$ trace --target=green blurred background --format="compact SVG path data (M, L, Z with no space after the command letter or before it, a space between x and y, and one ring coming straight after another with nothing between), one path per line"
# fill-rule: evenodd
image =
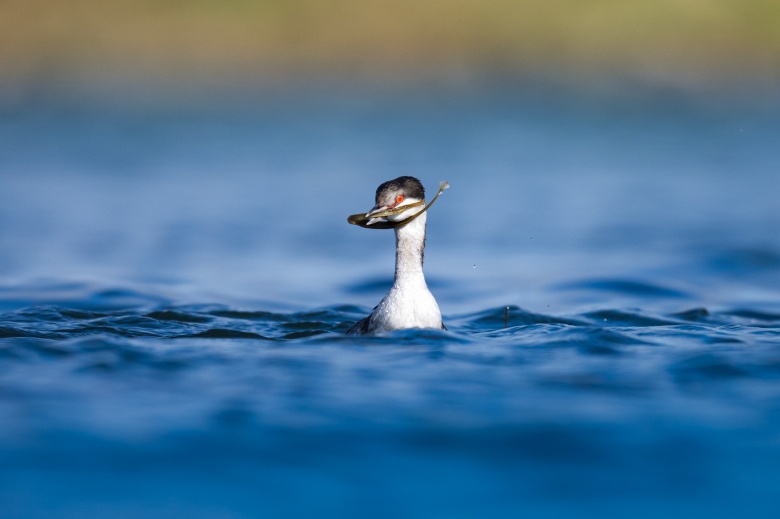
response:
M780 82L780 3L776 0L555 0L417 0L188 0L1 0L0 5L0 95L7 103L25 99L31 91L51 90L60 94L102 91L157 95L207 94L220 89L250 90L316 82L356 83L389 87L426 84L461 85L466 88L499 81L538 80L599 87L645 84L707 92L773 91Z

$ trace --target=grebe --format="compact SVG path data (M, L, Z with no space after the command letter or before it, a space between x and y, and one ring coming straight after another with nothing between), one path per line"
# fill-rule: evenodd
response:
M383 183L377 188L374 207L367 213L349 216L348 222L368 228L383 229L391 228L395 229L396 247L396 256L394 280L391 289L369 315L356 323L347 330L346 334L375 334L399 329L416 328L426 328L445 329L437 302L427 287L423 272L423 264L426 233L426 211L448 184L443 182L438 193L428 206L424 206L425 191L420 181L412 176L402 176Z

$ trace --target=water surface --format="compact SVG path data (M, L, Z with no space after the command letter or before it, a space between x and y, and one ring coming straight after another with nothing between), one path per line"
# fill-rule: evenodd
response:
M774 510L780 460L780 231L776 142L780 121L774 104L721 103L668 94L634 100L503 92L449 97L423 93L411 96L321 94L183 107L51 104L8 109L0 117L0 452L0 500L4 517L232 517L333 515L343 517L604 516L769 516ZM368 313L390 285L393 262L393 235L347 226L345 216L371 207L377 184L403 174L417 175L433 192L441 179L453 185L430 211L425 271L450 331L409 330L370 338L342 335L351 323Z

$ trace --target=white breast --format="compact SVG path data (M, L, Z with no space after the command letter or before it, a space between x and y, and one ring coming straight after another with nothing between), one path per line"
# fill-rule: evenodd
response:
M442 329L442 323L441 312L435 299L422 278L422 283L417 282L403 283L395 283L389 292L372 313L370 327L373 333L379 333L391 330L413 328L429 328Z

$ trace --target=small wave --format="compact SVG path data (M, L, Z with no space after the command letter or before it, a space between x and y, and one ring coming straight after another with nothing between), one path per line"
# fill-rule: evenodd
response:
M690 297L690 294L683 291L662 286L655 284L632 280L600 279L593 279L556 285L552 288L559 290L572 291L570 290L601 292L608 292L635 297L651 299L680 299Z
M708 352L696 355L677 362L670 366L669 371L678 383L686 385L748 377L750 376L750 370L731 359Z
M388 292L391 287L393 282L392 278L383 277L370 279L348 285L343 288L343 291L347 294L361 295L366 294L381 294L383 295Z
M583 315L591 322L610 327L615 326L639 327L662 326L677 324L679 321L661 317L648 315L638 310L633 311L629 310L599 310L601 311L591 312Z
M777 327L780 323L780 313L773 313L762 311L746 309L738 309L722 312L722 315L732 318L741 323L762 327Z
M670 317L681 320L685 321L694 322L705 322L709 319L711 315L709 311L705 308L695 308L688 310L671 314Z
M780 270L780 251L774 249L760 248L743 248L737 249L724 250L711 256L708 263L710 268L722 275L748 274L754 275L758 272L775 272Z
M11 327L0 327L0 338L12 338L33 337L37 337L41 335L30 332Z
M272 338L264 336L257 333L221 328L212 328L207 330L195 333L175 336L171 338L198 338L221 339L248 339L275 340Z
M26 284L22 286L15 285L5 286L0 286L0 308L8 311L32 307L58 307L75 315L79 312L110 312L126 309L136 309L165 306L171 303L167 297L154 293L149 290L140 290L125 288L107 288L89 283L75 282L59 282L41 281Z
M584 325L586 321L568 317L552 316L530 312L516 306L511 305L504 307L492 308L473 313L456 316L446 321L457 325L458 329L481 331L493 330L523 325L544 324Z
M161 321L172 321L186 323L206 323L212 320L210 317L197 314L173 310L161 310L148 313L145 317Z

